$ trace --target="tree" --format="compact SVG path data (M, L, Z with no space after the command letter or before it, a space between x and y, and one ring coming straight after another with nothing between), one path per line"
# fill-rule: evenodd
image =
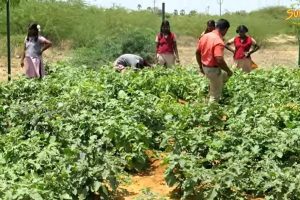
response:
M174 15L177 16L178 14L178 10L176 8L174 11Z
M19 4L20 3L22 2L20 1L28 1L26 0L10 0L10 4L11 6L15 6ZM4 9L6 6L7 0L0 0L0 10Z
M141 10L142 6L141 4L138 4L137 7L139 11Z
M191 10L189 14L190 16L194 16L198 14L199 13L195 10Z
M152 8L151 7L147 7L147 11L148 11L152 12Z
M183 15L181 16L185 15L185 10L183 9L181 10L180 11L180 15Z

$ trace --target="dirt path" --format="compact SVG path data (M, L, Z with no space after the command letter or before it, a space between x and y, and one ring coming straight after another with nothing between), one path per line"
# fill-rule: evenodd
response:
M253 54L252 58L261 68L270 69L275 66L279 66L284 67L293 68L297 67L298 51L298 46L295 39L291 36L280 35L276 37L270 38L268 46L261 48L257 53ZM196 66L197 64L195 57L195 52L197 40L191 37L182 37L184 36L178 38L179 54L180 54L181 64L185 66L189 66L191 65ZM69 54L70 50L70 46L67 42L66 44L62 45L68 47L64 49L51 49L45 52L44 59L45 62L49 61L53 62L57 61L62 60ZM23 74L23 69L19 66L20 60L20 49L15 54L12 59L12 79L18 78L18 75ZM0 81L7 81L7 58L3 56L0 59ZM227 62L231 67L233 64L232 54L226 50L225 53L225 57Z
M70 45L66 43L64 43L65 47L63 48L51 48L44 53L43 55L43 59L45 64L48 62L55 62L60 61L65 59L69 56L70 52ZM21 49L19 48L17 49L16 49L11 61L12 63L12 69L11 67L12 73L12 80L18 78L18 76L24 74L24 69L20 67ZM7 57L5 56L1 56L0 59L0 82L7 81L8 79L7 70L8 72L7 65Z
M129 183L125 183L121 185L119 191L119 195L114 200L132 200L139 199L137 200L145 199L162 200L160 199L166 200L171 199L171 194L174 188L169 188L164 179L164 173L167 167L163 162L163 158L161 156L159 159L153 160L150 169L142 173L131 176Z
M257 66L267 69L277 66L292 68L297 67L298 51L298 46L296 43L296 39L290 36L286 36L282 35L284 36L279 36L272 38L268 40L269 43L266 47L262 46L261 49L252 56L253 60L259 65ZM179 55L181 60L181 64L186 65L197 65L195 57L195 52L196 48L197 40L190 37L178 37L179 49ZM226 50L225 53L225 58L227 62L230 66L233 65L232 53Z

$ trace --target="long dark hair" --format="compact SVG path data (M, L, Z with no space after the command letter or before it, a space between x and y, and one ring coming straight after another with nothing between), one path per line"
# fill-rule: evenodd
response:
M38 41L39 34L38 25L37 23L31 23L28 27L28 31L27 35L26 40L29 41L29 37L33 37L35 42ZM33 30L34 30L34 35L30 35L30 31Z
M236 30L236 33L240 33L238 32L243 31L246 33L249 31L247 27L244 25L239 25Z
M215 28L216 26L216 24L214 20L210 20L208 21L207 22L207 28L205 29L205 33L208 33L209 32L208 27L212 27Z
M215 21L214 20L211 20L207 21L207 26L213 27L217 26L215 24Z
M164 20L161 25L160 30L161 37L163 34L163 28L164 26L168 26L169 28L169 30L167 34L170 35L171 34L170 25L169 21L168 20Z

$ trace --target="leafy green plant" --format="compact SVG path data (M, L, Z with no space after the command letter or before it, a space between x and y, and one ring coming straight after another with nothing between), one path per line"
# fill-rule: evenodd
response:
M116 36L106 37L100 37L95 39L89 43L86 47L80 48L76 50L72 59L72 63L79 65L98 66L102 65L114 60L123 54L135 54L139 55L148 61L153 64L155 56L155 43L153 37L156 33L150 29L130 29L124 32L116 34Z
M221 105L210 105L206 103L207 89L207 80L199 76L195 69L183 68L154 68L137 72L131 71L121 74L114 71L112 66L104 66L92 68L84 66L76 67L67 63L50 67L51 73L43 80L22 79L13 82L0 85L0 199L89 199L95 196L104 199L112 198L116 192L120 175L125 172L136 172L148 168L147 150L159 150L167 153L168 168L165 173L166 182L171 186L176 186L182 199L244 199L260 197L267 199L298 199L300 183L299 179L300 125L299 71L276 68L270 71L257 70L250 74L244 74L237 71L226 85L225 96ZM145 192L145 198L151 197L151 192Z

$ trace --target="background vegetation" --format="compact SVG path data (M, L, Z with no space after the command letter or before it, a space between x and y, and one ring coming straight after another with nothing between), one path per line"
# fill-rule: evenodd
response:
M154 47L153 42L156 34L159 30L161 19L160 15L148 10L132 11L121 8L117 8L105 9L86 5L80 0L72 0L65 2L59 2L52 0L45 0L41 1L33 0L20 1L20 5L12 7L12 36L13 50L19 47L22 43L26 34L27 25L34 20L42 25L42 34L52 40L58 46L67 40L73 49L80 48L80 54L88 54L93 53L92 57L98 56L98 60L109 60L116 55L125 51L124 46L127 42L126 39L141 43L143 49L136 49L140 47L134 47L133 53L137 50L143 55L148 51L154 52ZM228 13L223 16L231 22L231 28L227 36L229 38L235 35L235 28L240 24L244 24L248 26L250 30L250 34L262 43L268 38L280 34L294 34L294 29L285 21L286 15L286 8L282 7L271 7L248 13L244 12ZM192 12L184 15L167 14L167 18L170 20L173 32L180 36L190 36L196 38L204 30L206 21L210 19L218 19L219 17ZM0 52L5 55L5 35L6 31L5 20L0 20ZM5 10L1 8L0 15L0 19L5 19ZM91 60L86 57L81 60Z

